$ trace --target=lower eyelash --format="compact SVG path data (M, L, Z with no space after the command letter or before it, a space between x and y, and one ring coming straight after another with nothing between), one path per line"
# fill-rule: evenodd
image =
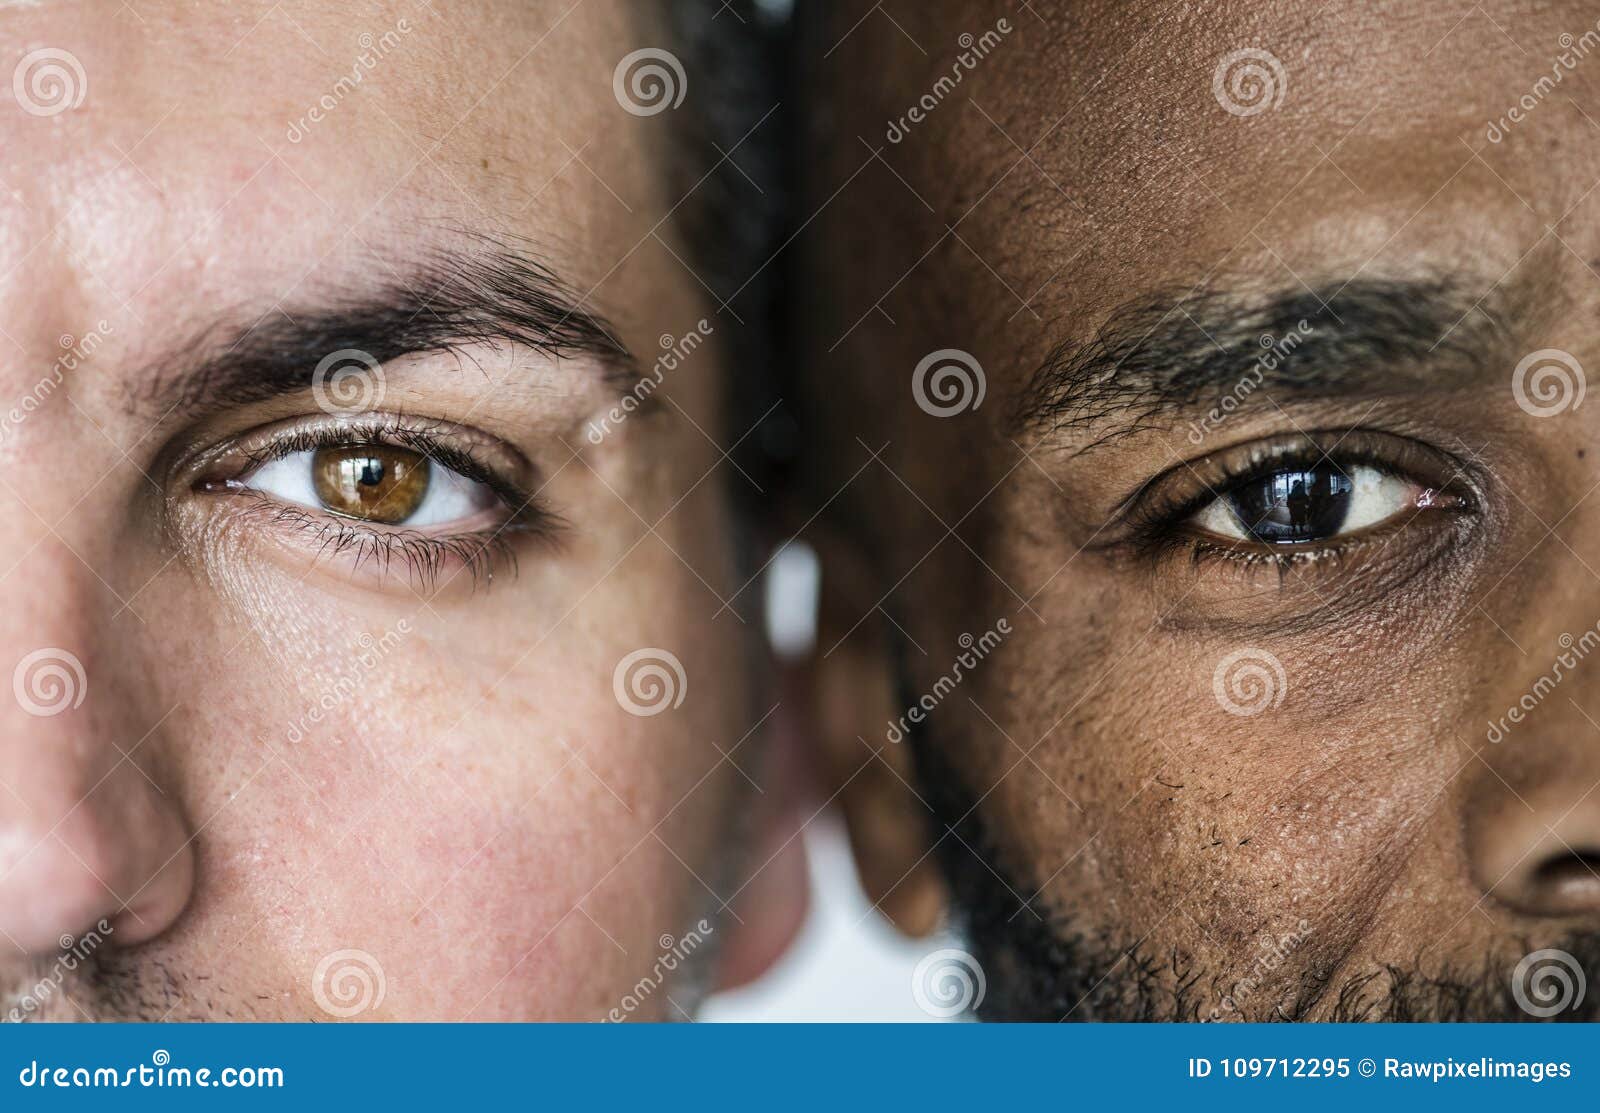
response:
M444 582L448 584L464 572L470 576L473 589L492 584L497 575L517 576L518 564L513 539L527 536L543 541L554 541L561 523L547 512L527 521L512 520L489 531L452 535L431 535L412 530L374 528L281 503L261 495L248 512L267 514L274 523L306 531L317 545L320 555L352 555L357 568L372 562L387 576L396 556L405 561L408 578L427 592L434 592L446 570L457 567Z
M1191 549L1190 559L1193 567L1198 568L1211 560L1226 560L1251 570L1273 568L1279 572L1280 583L1293 571L1315 564L1329 563L1336 565L1357 549L1371 543L1371 538L1354 537L1343 542L1334 541L1315 548L1303 548L1293 549L1286 546L1280 551L1261 549L1248 550L1220 545L1197 537L1187 542Z

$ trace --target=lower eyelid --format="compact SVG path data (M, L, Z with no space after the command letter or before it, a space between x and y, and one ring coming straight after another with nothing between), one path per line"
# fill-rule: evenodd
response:
M509 572L514 577L518 562L513 543L526 536L555 537L557 523L502 521L446 533L429 533L412 528L384 526L292 504L250 489L235 489L242 520L264 521L268 529L252 529L252 538L264 541L323 568L337 568L354 583L380 587L397 579L430 592L459 580L474 587Z

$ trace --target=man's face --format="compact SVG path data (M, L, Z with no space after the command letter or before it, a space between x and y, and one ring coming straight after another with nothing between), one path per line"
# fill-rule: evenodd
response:
M0 117L0 343L3 666L16 671L0 749L0 1006L23 1017L456 1018L665 1016L689 954L712 949L734 881L723 863L724 819L745 781L723 758L757 722L744 619L724 605L741 585L724 491L718 314L683 262L663 166L673 115L630 112L612 76L627 52L671 44L616 3L508 5L446 14L425 4L140 4L16 5L0 14L0 41L17 75Z
M881 623L850 627L880 596L902 667L898 702L864 739L882 751L911 736L942 853L987 968L990 1014L1033 1017L1348 1018L1533 1016L1586 974L1590 998L1556 1015L1594 1016L1600 880L1600 506L1595 502L1600 407L1579 404L1584 369L1600 361L1600 32L1585 5L1335 2L1270 6L1089 3L890 8L840 16L816 38L834 123L809 205L822 206L814 266L861 259L817 305L810 334L844 381L867 380L871 403L830 408L839 468L818 491L863 520L880 578L833 645L844 656ZM917 366L938 349L954 349L942 395ZM954 671L959 654L1003 621L991 649Z

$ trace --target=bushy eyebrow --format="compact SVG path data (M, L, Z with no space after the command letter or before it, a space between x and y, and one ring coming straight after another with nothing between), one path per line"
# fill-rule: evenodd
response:
M480 344L522 345L552 357L591 356L604 376L622 388L637 379L636 362L607 319L582 307L583 299L546 264L532 256L488 240L469 240L466 247L434 250L419 258L397 263L372 263L340 290L309 306L273 306L250 323L239 325L236 315L210 323L181 347L156 359L148 374L136 378L135 404L158 415L191 415L310 389L318 363L335 352L354 349L381 363L406 355L458 351Z
M1257 387L1267 396L1371 397L1415 390L1446 389L1480 379L1508 348L1503 320L1512 307L1509 294L1467 295L1456 280L1437 278L1400 280L1359 280L1321 288L1268 291L1212 290L1147 297L1116 309L1089 342L1065 342L1057 346L1026 383L1012 418L1019 433L1069 433L1090 438L1090 447L1148 428L1167 428L1174 413L1206 409L1249 374L1261 376Z

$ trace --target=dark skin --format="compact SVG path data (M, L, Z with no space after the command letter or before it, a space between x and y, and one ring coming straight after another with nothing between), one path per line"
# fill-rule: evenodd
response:
M812 377L813 500L830 586L818 666L830 751L868 885L884 910L918 932L952 902L988 975L987 1015L1044 1019L1530 1018L1512 987L1523 956L1550 947L1594 981L1600 913L1600 715L1581 638L1600 617L1593 441L1600 411L1570 402L1593 353L1600 291L1600 64L1587 56L1594 17L1577 5L1216 4L1182 14L1151 3L1035 3L1019 12L1000 4L886 6L814 17L803 53L828 126L813 129L805 264L830 280L807 283ZM941 417L915 401L912 370L935 349L960 349L982 366L984 401ZM883 727L939 685L961 644L1003 620L1014 630L897 745ZM981 35L1004 18L1011 28L894 143L885 132L957 65L961 34ZM1265 49L1260 86L1228 84L1230 54ZM1593 995L1556 1018L1593 1018Z

